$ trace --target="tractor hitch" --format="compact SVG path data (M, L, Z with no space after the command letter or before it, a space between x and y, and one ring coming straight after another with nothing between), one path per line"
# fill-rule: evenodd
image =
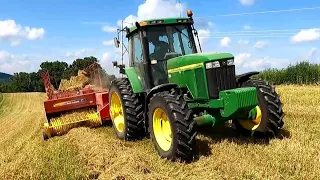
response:
M199 116L194 118L195 123L199 126L205 125L209 125L214 126L215 124L216 119L211 115L209 114L204 114L206 115Z

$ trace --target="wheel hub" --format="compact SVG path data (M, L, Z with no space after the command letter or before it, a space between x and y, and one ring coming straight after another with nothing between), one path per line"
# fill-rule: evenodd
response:
M261 122L262 114L261 115L261 110L259 106L257 106L251 111L255 111L254 112L250 112L251 115L249 115L255 118L249 119L251 118L244 120L239 120L239 123L246 129L250 130L254 130L258 128ZM252 116L253 114L251 113L254 113L254 116Z
M111 118L113 121L117 131L120 132L122 132L124 129L124 118L122 106L121 101L119 96L116 92L112 92L110 106L110 114Z
M165 150L163 151L167 151L170 149L172 141L172 134L171 127L168 116L166 114L161 108L156 108L153 114L153 129L155 138L157 142L161 149Z

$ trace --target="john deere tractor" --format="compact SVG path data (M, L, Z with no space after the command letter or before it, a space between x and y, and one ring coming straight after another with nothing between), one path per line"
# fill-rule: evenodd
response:
M151 138L157 152L163 158L174 160L192 161L197 150L195 143L198 126L211 126L218 125L227 121L232 121L237 130L245 135L269 138L277 136L284 124L283 120L284 116L281 100L274 87L267 82L250 77L260 72L251 72L236 76L234 60L234 56L229 53L206 53L198 52L201 46L197 48L194 37L199 38L193 25L192 11L188 9L186 18L168 18L142 21L129 28L124 28L128 39L129 67L113 61L113 66L118 69L123 76L112 81L109 93L110 113L114 128L118 137L124 140L132 141L141 139L145 137ZM119 47L119 39L115 38L116 47Z

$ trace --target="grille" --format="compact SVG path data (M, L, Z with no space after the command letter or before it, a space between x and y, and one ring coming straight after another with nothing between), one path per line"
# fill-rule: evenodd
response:
M210 98L218 98L219 96L219 92L223 90L231 89L236 88L235 65L229 66L224 65L224 66L216 68L214 68L206 69L207 83L208 83L209 93Z

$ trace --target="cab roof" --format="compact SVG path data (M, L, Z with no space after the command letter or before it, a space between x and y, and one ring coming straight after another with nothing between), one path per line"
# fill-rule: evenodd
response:
M139 22L140 26L148 26L159 25L176 24L193 24L193 20L189 18L160 18L158 19L154 19L144 20ZM127 32L127 37L138 28L134 25L132 28L131 26Z

